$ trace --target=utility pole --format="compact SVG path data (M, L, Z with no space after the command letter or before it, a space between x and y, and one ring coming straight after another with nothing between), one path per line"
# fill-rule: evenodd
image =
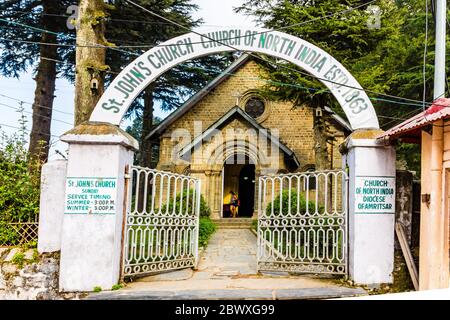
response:
M430 186L431 184L429 210L424 212L421 216L421 225L419 279L419 290L425 290L432 289L447 288L449 284L449 237L448 230L449 218L448 209L446 204L448 188L447 183L449 179L443 175L444 123L442 119L433 122L431 141L430 174ZM436 27L435 36L436 40L435 51L434 93L433 91L434 101L439 98L443 98L445 94L445 63L446 41L446 0L436 0ZM422 141L422 149L426 142Z
M104 91L104 74L110 68L105 65L106 53L105 47L92 47L96 45L104 46L109 45L104 36L105 32L105 25L104 21L107 16L107 12L108 4L105 4L104 0L79 0L79 12L76 42L78 46L76 49L76 64L75 87L75 126L88 120L96 104Z
M446 80L445 80L446 38L446 0L436 0L436 32L435 39L436 37L435 50L435 59L434 82L434 100L445 96L445 86Z

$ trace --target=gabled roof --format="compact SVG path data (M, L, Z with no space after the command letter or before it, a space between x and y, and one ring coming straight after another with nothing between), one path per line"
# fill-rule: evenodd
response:
M187 100L181 107L177 109L173 112L155 127L144 139L149 139L156 135L160 135L164 130L177 120L184 114L189 110L212 90L214 89L221 83L227 79L236 71L249 60L249 56L246 54L242 54L239 58L234 61L231 65L199 91Z
M191 150L198 144L206 140L217 131L216 130L220 128L234 119L240 117L250 124L253 127L261 134L265 136L276 146L285 153L285 154L295 167L299 167L300 164L293 151L279 140L272 135L269 130L257 123L254 119L238 106L234 106L224 115L220 118L208 128L201 134L194 138L194 140L180 150L178 155L182 157Z
M187 112L209 93L213 90L220 84L228 78L249 60L249 55L243 54L237 59L227 68L203 88L191 97L179 108L173 112L162 121L144 138L146 139L150 139L161 134L172 124ZM325 106L324 109L329 115L332 121L348 133L353 131L349 123L337 114L329 107Z
M324 109L328 114L331 118L331 121L338 125L343 129L349 133L350 133L353 131L349 123L344 119L334 112L330 107L326 106L325 105Z
M377 139L382 140L392 140L400 137L406 141L415 142L419 141L421 136L421 129L437 120L448 118L450 118L450 98L440 98L433 102L433 104L426 110L416 115L393 127L380 135Z

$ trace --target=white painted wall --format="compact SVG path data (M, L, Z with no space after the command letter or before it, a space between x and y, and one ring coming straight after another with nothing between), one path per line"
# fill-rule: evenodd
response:
M394 260L394 243L395 213L356 214L355 201L355 176L366 176L395 177L395 149L391 146L378 145L373 139L350 139L347 144L348 154L343 158L344 164L349 167L349 273L352 280L359 284L371 284L392 283L393 279L392 275Z
M122 139L116 135L91 136L75 135L61 138L69 143L69 158L67 172L67 177L117 177L116 214L64 214L62 229L61 257L59 285L61 291L92 291L97 285L103 289L109 289L119 281L121 252L124 194L124 175L126 165L131 165L133 160L133 147L137 143Z
M39 253L60 251L61 247L61 232L64 209L65 184L67 169L67 160L54 160L43 165L41 175L40 207L39 218L38 241L38 251Z

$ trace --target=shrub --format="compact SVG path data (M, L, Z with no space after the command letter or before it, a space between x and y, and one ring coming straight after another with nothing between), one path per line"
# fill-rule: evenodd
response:
M291 214L295 215L298 209L301 214L305 214L308 208L309 213L316 213L316 203L313 201L307 201L302 195L298 195L296 190L292 189L290 203L289 202L289 190L284 190L282 194L275 197L273 202L269 203L266 208L266 213L267 215L271 214L273 205L273 212L274 216L288 215L289 210L289 205ZM338 217L328 217L322 220L322 224L319 224L319 216L312 216L306 219L313 219L314 222L308 221L308 228L321 228L325 230L332 230L336 231L340 228L336 226ZM287 247L287 238L280 237L280 233L278 236L274 235L272 240L267 236L265 236L268 240L272 242L275 248L281 249L282 253L286 253ZM319 253L323 254L325 240L324 237L328 237L330 236L324 232L321 236L316 235L315 241L309 241L309 251L313 251L317 241ZM336 240L329 238L328 251L335 250L340 251L343 243L343 239L340 234ZM295 248L298 244L295 243L294 239L291 239L290 249L293 255L295 252ZM302 237L299 245L302 253L305 248L305 238ZM323 213L325 207L318 205L317 210L318 213ZM337 241L337 248L334 248L333 241ZM281 196L281 209L280 206L280 197ZM264 226L263 230L267 230Z
M216 228L215 224L211 221L209 217L201 217L199 223L199 247L206 246L210 237L214 233Z
M112 286L111 290L114 291L118 290L124 287L120 284L116 284Z
M290 209L291 214L297 213L297 208L301 214L306 213L307 209L309 213L314 213L316 209L316 203L312 201L307 201L301 194L299 199L299 197L296 190L291 190ZM273 211L275 216L282 215L280 214L287 215L289 211L289 190L284 190L281 194L275 197L273 202L269 203L266 209L266 214L270 214L272 211L272 205L273 207ZM318 206L318 211L322 212L324 207ZM280 208L280 195L281 197L281 211Z
M18 252L14 254L11 261L15 264L20 268L23 268L23 266L25 262L25 256L23 252Z
M188 190L184 190L182 194L181 193L177 194L175 201L175 212L179 212L181 203L183 203L183 212L187 212L185 211L188 210L188 212L192 212L192 200L190 200L187 205L188 207L186 210L186 205L188 194ZM200 217L209 217L211 212L211 211L203 196L204 195L200 195ZM173 212L173 208L174 204L173 197L168 202L168 212ZM189 189L189 198L192 199L192 195L195 191L193 189ZM164 204L161 209L162 213L163 212L167 211L167 204Z
M38 161L29 159L25 144L25 132L23 128L17 133L9 136L4 132L0 130L0 232L0 245L15 245L19 244L21 236L11 225L11 223L35 221L39 211L39 203L40 169L41 165Z
M258 231L258 221L259 220L256 219L252 220L251 230L252 229L256 231Z

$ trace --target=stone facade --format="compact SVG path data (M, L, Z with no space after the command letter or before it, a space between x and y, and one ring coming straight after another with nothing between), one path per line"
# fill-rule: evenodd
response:
M27 250L23 250L16 248L11 249L5 248L0 248L0 300L32 300L77 299L84 295L80 293L59 293L58 288L59 262L59 252L38 255L37 251L33 249Z
M194 148L190 158L186 161L177 159L177 153L225 115L236 105L244 110L246 102L253 96L257 95L257 90L267 83L261 80L262 72L260 67L255 61L249 60L239 67L233 74L222 81L191 107L180 117L166 128L159 137L160 149L158 169L181 173L188 173L202 179L202 192L212 210L212 218L221 218L223 194L229 191L222 186L230 184L236 185L235 181L230 182L223 176L224 162L234 154L244 155L249 161L255 165L255 202L257 198L257 180L259 175L263 174L282 173L314 169L315 161L313 119L315 110L305 105L295 106L293 102L279 101L265 101L265 108L264 113L254 119L259 126L278 136L281 143L293 152L298 162L296 167L287 165L284 153L271 143L262 147L257 139L258 132L253 125L244 119L238 118L231 119L220 127L221 134L202 142L198 148ZM332 161L329 169L342 168L342 162L338 147L345 139L345 129L337 125L331 125L336 138L333 144L329 144L329 157ZM239 148L240 143L247 146ZM258 141L258 145L251 142Z

